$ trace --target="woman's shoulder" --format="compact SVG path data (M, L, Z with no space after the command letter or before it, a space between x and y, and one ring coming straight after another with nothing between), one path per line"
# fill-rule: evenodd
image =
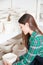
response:
M30 42L34 40L34 39L37 35L37 34L34 30L33 33L31 35L29 40Z
M43 35L39 34L40 33L35 33L34 37L31 37L30 39L30 43L34 45L35 43L37 46L37 42L39 46L42 41L43 43Z
M35 37L33 41L36 43L41 44L43 43L43 35L42 35L38 33Z
M43 38L43 35L34 31L31 36L34 36L34 38Z
M29 40L30 43L35 42L39 42L39 44L42 40L43 42L43 35L39 34L41 33L33 32Z

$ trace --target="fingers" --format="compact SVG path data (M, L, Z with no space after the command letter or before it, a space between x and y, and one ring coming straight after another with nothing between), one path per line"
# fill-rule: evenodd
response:
M5 61L3 61L3 65L7 65L7 62Z
M11 63L7 63L7 65L13 65Z
M5 61L3 61L3 65L12 65L12 64Z

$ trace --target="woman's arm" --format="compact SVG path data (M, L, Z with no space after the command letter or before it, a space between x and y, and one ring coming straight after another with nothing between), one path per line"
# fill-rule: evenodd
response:
M17 62L12 64L13 65L30 65L30 64L33 60L35 57L35 56L39 54L39 48L40 44L39 37L38 39L37 37L32 40L34 41L31 41L29 50L28 51L23 57L20 61Z
M24 65L25 64L30 65L31 61L32 62L36 55L39 55L39 52L40 48L37 48L40 46L39 39L37 38L33 38L35 39L31 42L33 43L30 43L30 48L26 54L24 55L22 60L18 62L12 64L15 65Z

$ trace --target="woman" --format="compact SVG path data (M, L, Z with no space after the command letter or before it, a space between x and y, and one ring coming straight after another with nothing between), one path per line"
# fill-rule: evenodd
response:
M24 14L19 20L20 21L18 21L21 29L23 33L23 40L26 42L24 42L28 50L28 52L24 55L19 58L21 60L15 63L12 64L14 65L30 65L31 61L32 62L36 55L38 55L42 57L43 57L43 42L42 44L43 40L43 37L41 32L38 28L34 19L32 15L28 14Z

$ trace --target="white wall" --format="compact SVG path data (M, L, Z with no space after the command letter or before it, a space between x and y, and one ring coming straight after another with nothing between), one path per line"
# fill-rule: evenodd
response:
M29 14L30 12L35 18L36 16L36 0L12 0L12 8L20 8L26 10L28 10Z
M36 12L37 14L36 8L36 4L37 6L36 1L37 0L11 0L13 1L9 0L0 0L0 10L7 10L8 8L12 8L15 12L16 10L16 13L20 13L21 15L21 11L23 10L22 14L24 12L26 12L31 13L36 19ZM17 26L17 28L18 28L18 27ZM18 14L18 15L19 15L19 14Z
M27 9L31 11L31 10L34 11L36 10L35 6L36 8L36 0L12 0L12 4L13 2L12 7L15 8L22 8ZM34 7L34 8L33 9L33 7Z
M37 18L38 17L39 17L39 10L40 10L37 5L40 3L38 1L40 0L0 0L0 13L2 9L3 10L8 10L6 9L11 8L15 11L12 12L15 12L15 17L19 16L18 15L22 16L19 14L22 14L26 12L30 13L31 14L35 17L36 20ZM43 24L42 26L43 23L41 23L37 21L40 29L41 29L42 32L43 29ZM18 33L20 30L20 28L18 27L18 23L16 21L17 25L15 24L17 27L16 28L19 28L19 30L17 29ZM43 1L43 0L41 0L41 4ZM5 16L4 14L3 16ZM37 11L38 9L38 12ZM37 15L38 13L38 16ZM0 15L0 17L1 17L1 16Z
M6 10L6 9L11 7L11 0L0 0L0 10Z
M37 23L39 28L43 33L43 0L38 0L37 12Z
M11 4L11 0L0 0L0 11L2 9L3 10L4 9L5 10L12 7L13 9L18 8L25 9L23 10L28 10L28 12L35 14L36 17L36 0L12 0L12 2Z

